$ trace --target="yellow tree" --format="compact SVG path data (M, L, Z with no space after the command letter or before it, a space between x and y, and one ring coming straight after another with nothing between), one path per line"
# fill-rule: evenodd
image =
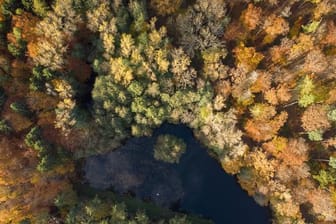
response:
M252 71L256 69L258 65L264 57L265 56L261 53L257 52L255 48L253 47L245 47L244 44L242 44L238 46L233 50L234 54L235 54L237 67L241 66L245 68L249 71Z

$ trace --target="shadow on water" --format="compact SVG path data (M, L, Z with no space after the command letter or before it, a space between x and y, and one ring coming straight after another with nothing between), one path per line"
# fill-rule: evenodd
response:
M266 207L261 207L250 197L241 188L234 177L229 175L224 172L216 160L210 157L206 151L193 136L192 131L184 125L178 125L164 124L154 132L153 137L132 138L124 146L117 150L106 154L88 158L85 164L85 177L92 187L100 189L112 189L119 193L124 193L131 192L138 197L146 200L150 200L162 206L168 207L172 207L177 210L203 216L209 218L217 224L244 224L248 223L265 224L271 223L270 218L270 210ZM187 145L187 151L181 158L179 164L172 164L156 161L153 157L153 146L158 135L162 134L173 134L178 137L183 138Z

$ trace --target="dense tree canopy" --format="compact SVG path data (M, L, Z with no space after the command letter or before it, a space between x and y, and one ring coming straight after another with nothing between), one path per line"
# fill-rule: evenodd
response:
M336 2L332 0L194 0L128 0L0 0L0 167L0 223L29 223L83 223L87 222L112 223L155 223L144 211L130 212L122 201L104 202L99 198L77 198L74 185L72 190L71 184L80 182L74 168L76 160L115 149L131 137L151 136L153 130L165 122L188 125L202 144L206 145L210 154L218 161L226 172L237 176L242 187L261 204L272 207L274 223L336 223L336 138L335 134L336 120ZM154 152L155 158L168 162L178 162L186 147L181 140L171 136L160 136ZM164 219L164 223L190 223L189 217L178 215ZM51 213L54 201L58 208L56 214ZM70 193L72 201L60 200Z

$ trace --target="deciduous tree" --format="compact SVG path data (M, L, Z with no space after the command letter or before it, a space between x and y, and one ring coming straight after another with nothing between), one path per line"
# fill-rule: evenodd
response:
M155 159L170 163L178 163L182 154L184 153L186 149L186 145L183 140L172 135L160 135L157 139L156 143L154 147L154 157Z

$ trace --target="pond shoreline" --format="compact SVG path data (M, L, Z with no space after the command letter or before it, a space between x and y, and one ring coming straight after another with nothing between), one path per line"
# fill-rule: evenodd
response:
M183 125L164 124L158 129L154 130L152 137L145 137L129 139L126 144L119 148L103 155L88 157L84 165L84 175L87 181L94 187L98 189L113 189L117 193L134 195L138 198L153 202L161 206L174 209L174 211L198 215L212 219L216 223L243 223L247 221L255 220L254 223L267 224L271 222L270 209L267 207L260 207L238 184L236 178L225 173L218 161L211 157L205 147L200 144L196 139L190 129ZM153 158L153 147L155 140L160 134L171 134L183 139L187 145L187 151L182 156L179 164L170 164L158 161ZM240 214L246 214L246 220L241 220Z

